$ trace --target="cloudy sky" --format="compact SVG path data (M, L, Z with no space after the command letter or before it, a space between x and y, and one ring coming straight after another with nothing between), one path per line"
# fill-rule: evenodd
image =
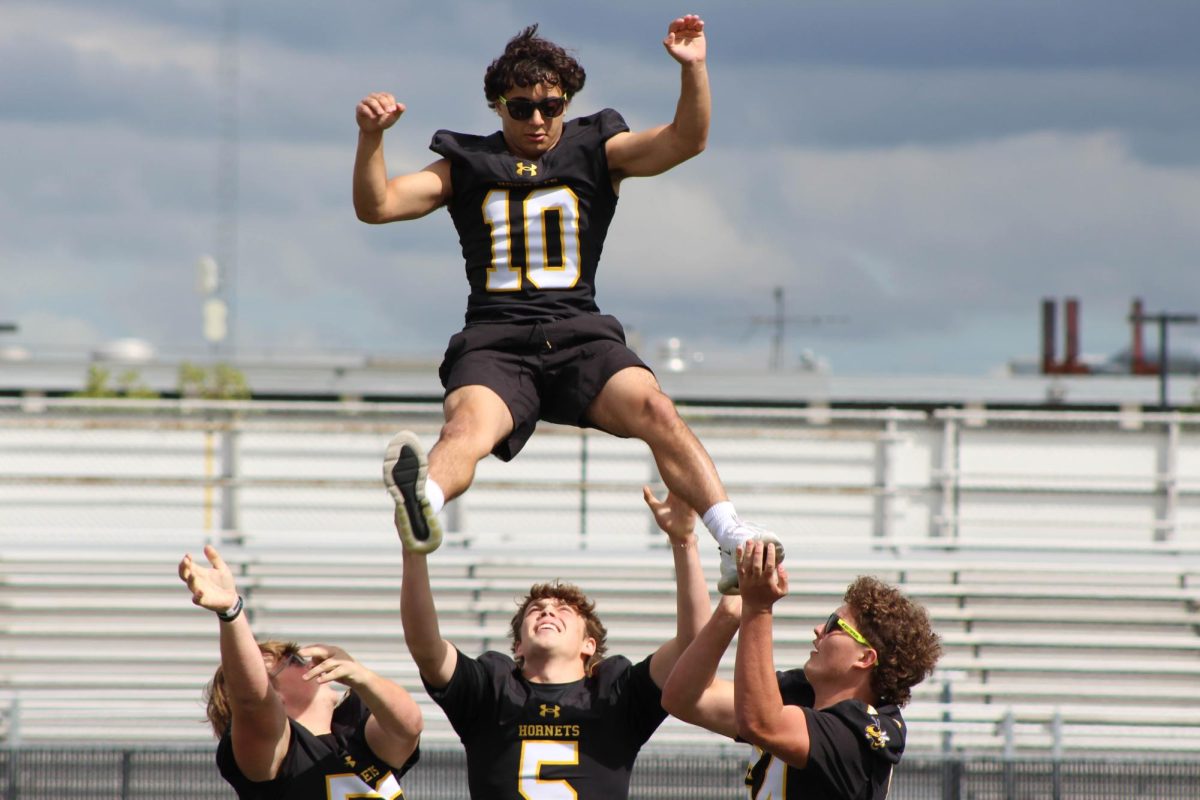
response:
M767 365L769 335L752 320L772 313L771 289L784 287L789 363L808 347L842 373L984 373L1014 357L1037 353L1040 298L1075 296L1082 300L1084 351L1108 355L1128 343L1128 303L1141 296L1150 311L1200 311L1200 7L1194 0L1052 0L724 1L677 8L646 2L567 3L260 0L240 4L234 61L225 0L2 0L0 20L0 320L21 326L0 340L36 351L86 349L120 337L143 337L163 352L204 352L196 262L207 254L223 261L237 348L292 356L314 350L436 357L461 323L467 293L456 236L444 210L414 222L371 227L356 221L349 201L357 102L367 91L392 90L409 111L385 139L391 171L416 169L432 160L428 140L438 127L485 133L498 127L482 96L482 71L511 35L530 22L575 53L589 73L573 114L616 107L635 129L669 121L678 91L678 69L659 44L673 15L694 11L706 18L715 112L708 151L664 176L626 181L599 275L598 302L636 334L649 357L671 335L715 364Z

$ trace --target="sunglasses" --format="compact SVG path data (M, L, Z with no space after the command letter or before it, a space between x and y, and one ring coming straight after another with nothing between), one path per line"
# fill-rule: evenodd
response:
M518 98L508 99L501 95L498 100L506 107L511 118L517 121L525 121L531 118L535 109L539 111L544 119L559 117L565 110L568 98L564 96L556 97L548 97L536 102L525 98Z
M867 647L874 648L861 633L843 619L839 617L835 610L827 619L823 625L821 637L840 631L845 633L857 642Z
M287 654L269 673L269 677L273 679L277 678L289 665L298 665L306 668L309 666L307 661L296 653L292 652Z

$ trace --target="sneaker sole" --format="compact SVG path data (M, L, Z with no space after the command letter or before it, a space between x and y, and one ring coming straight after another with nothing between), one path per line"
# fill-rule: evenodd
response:
M425 496L425 485L428 473L428 463L424 452L416 435L408 431L401 431L392 438L387 447L383 468L384 482L396 506L394 517L397 532L405 550L418 553L430 553L440 546L443 536L442 529Z

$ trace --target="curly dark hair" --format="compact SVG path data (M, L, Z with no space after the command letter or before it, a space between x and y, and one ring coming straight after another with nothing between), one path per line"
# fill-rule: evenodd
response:
M940 638L932 629L928 614L924 607L902 594L898 589L870 576L859 576L847 589L843 600L852 612L859 630L874 646L878 655L878 665L872 672L871 685L881 704L905 705L911 699L911 687L926 679L942 653Z
M489 107L495 108L499 97L512 86L527 87L543 84L560 87L564 96L570 98L582 90L587 75L581 65L560 46L536 35L538 25L534 23L508 42L502 55L491 63L485 72L484 88Z
M586 635L594 639L596 643L595 651L584 664L585 673L590 676L594 669L604 658L607 648L606 640L607 631L594 610L594 604L577 586L556 579L553 583L533 584L527 597L517 600L518 609L510 624L511 647L515 657L517 645L520 641L521 626L527 610L532 603L546 599L554 599L573 608L585 621ZM523 665L523 658L516 657L517 665Z

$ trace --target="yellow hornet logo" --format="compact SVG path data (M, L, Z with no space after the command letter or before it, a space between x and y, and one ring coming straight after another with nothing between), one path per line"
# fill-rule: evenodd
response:
M537 173L537 165L520 161L515 164L517 176L523 176L536 177Z
M540 716L544 718L548 716L552 716L557 719L560 715L560 706L554 705L540 704Z
M882 749L889 743L890 739L886 732L884 732L878 724L872 724L865 727L865 735L869 742L872 749Z

